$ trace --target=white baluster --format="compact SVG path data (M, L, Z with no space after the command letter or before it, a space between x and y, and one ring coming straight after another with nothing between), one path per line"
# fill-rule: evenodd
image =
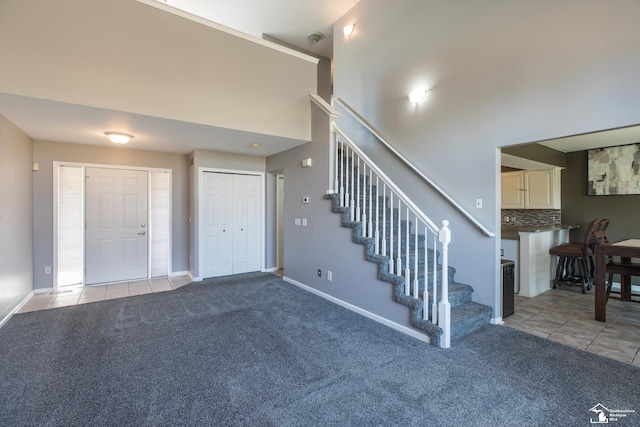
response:
M418 218L419 217L415 216L415 221L414 244L414 272L413 289L414 287L413 294L414 298L419 299L418 280Z
M406 237L405 246L405 270L404 274L405 278L405 295L410 295L410 283L411 277L410 279L411 273L410 268L409 239L409 209L407 206L406 211L406 234L405 239Z
M356 172L357 176L355 177L354 177L357 181L356 193L355 198L356 201L355 218L354 220L356 221L360 220L360 198L361 194L360 181L360 158L358 155L357 162L357 168Z
M356 179L354 175L354 161L353 156L355 155L355 151L352 150L351 159L351 185L350 212L350 217L351 221L354 221L355 219L354 204L355 206L354 199L354 187L355 183L354 180Z
M383 189L383 198L384 202L383 207L382 230L382 242L381 240L382 251L381 251L383 256L386 256L386 205L387 207L386 198L386 184L384 184Z
M434 254L433 277L433 290L432 313L432 323L437 325L438 319L438 313L437 292L437 266L435 262L437 258L436 254L436 250L438 246L437 243L437 236L434 236Z
M394 194L391 190L390 195L390 204L389 202L390 208L390 236L389 269L389 273L394 275L394 267L393 246L394 242L393 235L393 225L394 221L393 210L394 206L393 195Z
M424 229L425 243L425 254L424 277L424 281L423 304L423 319L427 321L429 316L428 303L428 299L429 295L428 288L428 266L427 251L428 245L427 236L428 236L427 232L427 228L425 225Z
M338 143L334 144L335 153L335 157L334 186L334 192L338 192L339 184L339 154ZM335 131L334 132L334 140L336 141L338 140Z
M367 237L373 237L373 231L372 218L373 214L372 205L372 191L373 181L372 177L373 173L373 169L371 167L369 170L369 200L368 207L369 205L368 216L368 222Z
M442 296L439 305L439 326L443 329L443 334L440 339L440 347L445 348L450 348L451 307L448 298L448 246L451 240L451 233L448 227L449 223L446 219L442 223L443 225L439 232L439 239L442 245L442 283L441 290Z
M344 205L344 150L344 141L341 137L340 142L340 148L341 146L340 153L340 187L339 191L340 205L342 208Z
M349 160L352 155L353 152L347 144L346 150L345 163L345 181L344 188L345 186L344 206L349 207L350 207L349 184L349 171L348 164Z
M375 216L375 232L374 234L375 244L374 246L375 254L380 254L379 245L379 189L379 178L380 177L376 176L376 181Z
M361 233L362 237L366 237L367 214L366 207L366 187L364 187L363 190L363 203L362 212L363 212L361 220L362 224ZM367 164L366 164L363 159L363 186L364 184L364 180L366 176Z
M398 204L398 228L397 232L398 250L398 254L396 263L396 267L397 275L402 276L402 268L401 251L402 253L401 242L401 201L399 197Z

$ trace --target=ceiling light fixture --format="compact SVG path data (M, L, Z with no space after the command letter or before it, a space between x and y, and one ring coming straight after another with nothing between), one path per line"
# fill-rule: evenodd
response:
M414 90L410 93L408 97L411 103L416 104L416 105L420 103L425 99L427 94L427 90L423 88L419 88Z
M308 35L308 39L312 44L316 44L317 43L324 38L324 35L320 32L313 32Z
M125 144L129 142L133 137L132 135L124 133L118 132L105 132L105 135L109 138L111 142L119 144Z
M343 33L345 37L350 37L354 31L355 25L356 24L350 24L343 27Z
M255 142L251 144L251 147L256 148L260 146L260 144L256 142Z

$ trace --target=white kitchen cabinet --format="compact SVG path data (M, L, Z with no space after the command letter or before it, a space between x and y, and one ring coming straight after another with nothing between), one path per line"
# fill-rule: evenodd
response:
M544 170L524 171L506 172L501 174L501 209L561 209L560 192L561 185L560 178L560 168L553 168Z

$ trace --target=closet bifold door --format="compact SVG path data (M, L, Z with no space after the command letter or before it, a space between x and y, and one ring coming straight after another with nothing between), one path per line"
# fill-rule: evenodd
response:
M236 274L260 270L260 176L209 172L203 172L203 192L202 196L203 212L202 242L204 251L203 264L201 273L203 278Z

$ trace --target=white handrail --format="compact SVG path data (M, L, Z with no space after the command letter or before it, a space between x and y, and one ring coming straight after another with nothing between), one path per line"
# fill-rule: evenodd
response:
M369 168L373 169L378 176L396 193L408 207L412 209L417 216L426 224L428 225L432 232L436 233L440 230L431 219L418 207L412 201L370 158L349 138L334 124L332 126L334 131L350 146L351 150L357 153L362 158L368 162Z
M336 102L342 107L379 140L401 160L425 181L460 212L465 217L479 229L484 234L489 237L495 237L495 233L491 232L466 210L433 181L422 172L392 146L362 117L350 107L340 98L337 98L333 100Z

